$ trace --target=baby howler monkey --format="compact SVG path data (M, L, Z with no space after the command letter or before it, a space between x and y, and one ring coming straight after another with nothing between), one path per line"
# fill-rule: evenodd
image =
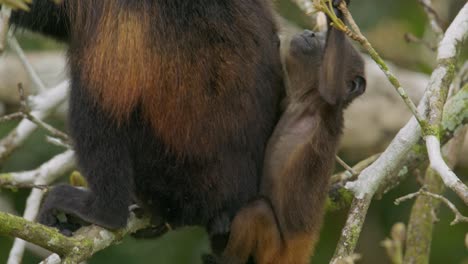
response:
M318 238L324 212L324 205L328 192L329 177L333 171L335 158L343 126L343 111L353 100L365 91L364 64L361 57L351 44L343 32L331 27L325 36L307 30L292 39L285 62L289 91L286 109L276 127L267 147L260 193L262 197L250 203L238 213L232 223L229 241L220 263L246 263L251 255L257 264L304 264L309 262ZM335 8L340 1L334 1ZM337 16L343 16L338 11Z

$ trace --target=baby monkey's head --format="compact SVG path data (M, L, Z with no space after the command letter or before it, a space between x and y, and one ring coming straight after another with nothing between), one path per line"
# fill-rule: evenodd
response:
M339 104L346 108L354 99L365 92L366 87L366 83L364 75L364 62L358 51L353 47L344 34L335 30L329 33L317 32L306 30L292 38L285 60L285 66L289 82L288 87L292 100L307 97L319 96L328 103L333 105Z

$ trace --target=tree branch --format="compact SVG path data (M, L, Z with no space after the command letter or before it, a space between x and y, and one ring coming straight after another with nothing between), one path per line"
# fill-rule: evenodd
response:
M437 221L435 212L439 206L440 201L427 196L421 195L416 200L412 208L410 218L408 224L407 240L404 259L404 263L429 263L434 224ZM454 138L447 144L443 147L443 153L451 167L453 168L457 162L465 137L467 129L465 128L457 132ZM444 189L444 184L435 171L428 167L424 179L424 185L427 190L432 193L439 194L443 193Z
M441 177L445 185L451 189L468 205L468 188L456 175L448 166L443 159L440 149L440 143L436 136L427 136L426 139L426 145L428 150L431 168L438 173Z
M346 187L355 193L356 198L351 209L338 246L333 257L332 262L343 258L350 255L354 252L355 246L363 225L366 214L372 199L380 185L397 172L410 150L417 142L420 138L422 131L416 119L412 118L407 124L398 134L386 150L376 162L363 171L357 181L348 183ZM419 113L424 113L428 110L431 95L427 90L418 108ZM466 18L462 19L455 19L454 23L463 29L464 27L460 25L460 21L467 19L466 6L460 11L459 16ZM441 76L438 71L434 71L431 79L435 81L437 76ZM444 52L440 52L441 48L439 48L439 59L446 58ZM453 48L452 54L456 54L456 46L447 45L449 49ZM424 134L430 134L431 128L426 126ZM466 117L463 113L458 113L459 116ZM442 41L440 47L445 46L444 41ZM344 7L342 11L349 14ZM455 36L460 36L456 33Z
M431 0L419 0L419 2L423 7L429 19L431 27L433 31L436 35L439 41L443 37L444 33L443 29L442 28L442 22L439 16L432 6Z
M0 222L2 223L0 226L0 234L12 237L17 237L28 241L51 251L56 252L61 255L65 255L74 250L75 248L80 246L78 241L73 238L68 238L61 234L55 229L47 227L43 225L29 221L24 218L1 212L0 213ZM88 242L83 244L89 244Z
M398 205L402 202L407 200L412 199L420 195L423 195L428 196L432 198L437 199L446 204L449 209L455 214L455 219L451 222L451 226L461 222L468 222L468 217L463 216L455 206L446 198L440 195L429 192L421 188L418 192L410 194L407 195L397 199L395 202L396 205Z
M359 162L351 168L347 168L343 167L347 170L331 176L330 183L332 185L340 183L344 183L350 180L352 180L356 179L362 171L363 170L373 163L380 155L380 153L371 156Z
M44 119L58 106L66 100L68 93L67 89L69 85L69 81L65 81L55 86L36 96L29 96L29 104L32 109L31 114L39 119ZM0 163L4 160L18 147L34 132L37 127L37 125L24 118L9 134L0 141Z
M403 223L396 223L391 230L391 234L390 238L386 238L381 244L385 249L393 264L403 264L403 247L405 240L406 228Z
M438 52L438 64L432 75L427 91L429 95L429 110L427 113L428 124L430 128L425 135L426 145L430 161L430 165L442 178L446 186L456 192L461 199L468 205L468 187L462 183L447 165L443 159L440 149L440 126L442 118L443 109L449 92L450 85L453 81L455 74L455 66L457 59L456 57L460 44L468 35L468 3L465 4L447 30L439 45Z
M46 123L32 114L26 98L22 84L18 84L18 90L20 97L20 102L21 108L20 110L23 115L23 117L27 119L48 132L53 136L61 138L62 140L69 141L69 139L68 135L61 131ZM71 146L68 147L71 148Z
M17 40L15 36L11 35L11 36L7 38L9 46L14 50L21 62L22 62L23 66L30 77L35 86L35 87L39 92L43 92L47 89L46 88L43 82L27 58L23 50Z
M25 184L35 184L37 179L41 179L41 182L49 183L53 181L66 172L72 170L76 165L74 157L74 153L71 149L63 153L56 156L41 165L41 166L34 170L29 171L19 172L6 173L0 174L0 186L15 186Z
M97 252L102 250L120 241L127 235L136 231L150 226L150 221L148 217L139 219L132 213L125 228L114 231L109 231L100 227L94 226L90 226L80 229L74 237L67 237L62 235L56 229L44 226L7 213L0 212L0 235L20 238L49 250L58 254L48 258L42 263L67 263L74 264L79 263L87 259ZM57 262L52 261L53 259L61 261Z
M31 172L23 172L23 174L28 174L32 176L22 175L22 178L28 178L33 179L34 186L46 186L55 181L60 176L74 168L75 164L73 151L67 151L56 156L47 162L43 164L37 169ZM39 210L42 199L44 195L44 190L36 188L30 191L31 192L27 200L23 218L32 222L36 217ZM7 264L12 264L21 263L23 256L26 243L25 241L17 238L15 240L9 256ZM2 175L0 175L0 187L1 185L1 181Z
M6 46L6 42L9 29L9 23L11 15L11 7L4 5L1 7L0 16L0 56L5 50Z

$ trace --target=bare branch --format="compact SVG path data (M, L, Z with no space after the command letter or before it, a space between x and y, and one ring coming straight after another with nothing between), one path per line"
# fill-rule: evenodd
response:
M334 175L331 177L330 184L332 185L337 183L344 182L355 179L362 171L363 170L373 163L380 155L380 153L379 153L365 159L359 162L352 168L351 167L352 170L347 169L347 170ZM350 172L354 170L354 174Z
M366 213L370 205L372 197L370 196L366 196L362 198L355 198L352 203L349 211L347 220L343 229L342 234L338 243L338 246L335 251L334 256L330 262L331 264L341 263L342 260L347 258L348 256L352 256L361 232L362 226L366 217Z
M434 45L417 37L410 33L406 33L405 35L404 33L404 38L407 43L414 43L421 44L426 47L430 50L435 52L436 50L437 52L437 47Z
M139 219L132 213L127 223L127 227L116 231L110 231L97 226L84 227L77 232L74 237L79 240L81 244L91 241L92 243L86 251L68 251L67 254L62 254L62 258L56 254L52 254L40 264L79 263L89 258L97 252L102 250L114 244L118 243L127 235L135 232L139 230L150 226L149 218L145 218Z
M55 108L64 102L67 96L67 89L69 85L68 81L64 81L55 87L49 89L39 95L30 97L29 104L32 108L31 115L39 119L43 119L49 115ZM7 158L9 154L22 144L37 127L37 125L24 118L5 138L0 141L0 162Z
M18 56L23 65L35 86L35 87L39 92L43 92L47 89L46 88L43 82L27 58L23 50L17 40L14 36L10 36L9 38L8 36L8 42L9 46L13 49Z
M422 195L417 198L412 207L410 217L408 223L407 240L404 259L404 263L413 263L417 262L424 263L429 263L430 257L431 246L433 239L433 233L434 225L438 220L436 212L440 205L440 201L427 196ZM466 134L466 127L457 131L455 135L443 148L443 155L450 167L452 168L457 164ZM421 182L424 187L430 192L437 194L443 193L445 188L444 184L440 177L435 171L428 167L425 174L424 178ZM454 90L458 90L460 83L454 84Z
M0 16L0 54L1 54L5 51L7 35L9 30L9 23L11 15L11 7L9 7L4 5L1 7Z
M57 179L57 178L73 168L75 164L73 151L67 151L56 156L47 162L41 165L39 168L32 172L23 172L23 174L33 174L33 177L21 177L28 178L34 178L34 186L47 186ZM25 210L23 216L25 220L33 221L36 217L39 210L42 199L44 195L44 190L35 188L31 192L27 200ZM12 264L21 263L21 262L26 244L26 241L16 238L10 253L7 264ZM11 178L15 178L15 174L10 174ZM1 182L1 174L0 176L0 184Z
M455 215L455 219L451 222L451 226L461 222L468 222L468 217L463 216L455 206L455 205L446 198L440 195L432 193L427 191L423 188L418 191L418 192L410 194L407 195L402 197L395 200L395 204L398 205L402 202L412 199L420 195L423 195L431 197L435 199L437 199L444 203Z
M1 123L14 120L19 119L20 119L24 118L24 114L20 112L11 114L1 117L0 118L0 123Z
M57 229L48 227L40 224L29 221L24 218L1 212L0 213L0 235L20 238L49 250L58 254L54 254L41 263L79 263L87 259L95 253L121 241L125 236L129 234L150 226L150 221L149 217L138 218L132 213L131 213L126 227L115 231L110 231L97 226L92 226L84 227L77 231L74 237L68 237L61 235Z
M72 170L76 165L74 157L74 153L72 150L68 150L54 157L48 161L42 164L41 166L34 170L21 172L6 173L0 174L0 186L20 186L26 184L33 184L40 185L47 184L53 181L66 172ZM41 179L41 181L36 183L37 179Z
M59 137L65 141L69 141L69 139L68 135L63 132L44 122L32 114L28 105L27 101L22 84L18 84L18 88L20 97L21 111L23 113L24 117L50 133L53 136Z
M47 249L58 253L64 255L78 247L79 245L78 241L72 238L68 238L59 233L56 229L44 226L43 225L26 220L24 218L1 212L0 213L0 221L3 225L0 225L0 234L13 237L18 237L26 240Z
M445 185L451 189L468 205L468 188L456 175L447 165L443 159L440 149L440 143L436 136L427 136L426 139L426 144L428 151L432 170L433 169L440 175Z
M72 146L67 142L59 138L58 138L47 136L46 139L47 142L53 145L61 147L68 149L72 149Z
M380 243L385 249L393 264L403 264L403 247L405 242L406 226L402 223L396 223L392 228L391 233L391 237L384 240Z
M440 149L440 143L439 139L440 133L439 129L441 123L443 110L449 91L449 87L453 80L455 75L455 64L457 60L456 56L459 44L468 36L468 2L461 10L447 30L439 45L438 52L438 64L432 75L427 91L430 95L428 103L430 108L427 114L428 124L430 128L425 135L426 144L431 166L434 170L440 174L446 186L456 192L461 199L468 205L468 187L462 183L447 165L443 159Z
M345 169L346 169L347 173L351 175L351 177L355 177L359 174L351 167L337 155L336 157L336 161Z
M379 159L361 173L361 176L354 182L347 183L346 187L355 193L356 198L353 204L354 206L350 212L337 249L332 262L337 259L340 259L353 253L358 238L363 226L365 215L373 197L380 185L397 172L399 171L401 165L413 146L419 141L422 132L421 127L425 128L423 133L426 135L433 131L431 126L419 126L416 119L412 118L402 130L398 134ZM464 17L464 19L455 19L451 27L459 27L457 33L461 32L465 32L461 34L451 34L449 29L446 36L452 35L452 39L461 39L455 36L465 35L467 30L464 25L459 23L467 19L466 4L457 17ZM449 58L448 54L455 56L458 46L444 44L444 39L439 46L438 59ZM433 95L427 91L418 107L419 114L422 114L429 110L430 99ZM435 84L436 77L445 75L440 75L438 71L434 71L431 78ZM341 8L343 12L349 14L346 8ZM462 112L458 112L459 115L463 116ZM449 54L448 50L452 50Z
M432 6L431 0L419 0L419 2L423 7L430 21L430 24L432 29L437 36L438 40L439 40L443 37L444 33L442 25L442 21L437 13Z

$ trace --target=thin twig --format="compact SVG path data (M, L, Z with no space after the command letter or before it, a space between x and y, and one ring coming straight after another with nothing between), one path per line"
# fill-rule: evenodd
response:
M4 173L0 174L0 186L15 186L42 185L47 185L54 181L59 177L65 173L72 170L76 165L74 157L74 153L71 149L64 152L55 156L49 160L43 163L42 165L35 169L27 171L17 172ZM38 182L37 179L40 178L45 181Z
M404 36L405 41L408 43L412 43L421 44L426 47L430 50L435 52L437 49L437 47L431 44L430 43L419 38L410 33L405 33Z
M63 132L44 122L32 114L27 102L27 99L25 95L23 87L21 83L18 84L18 89L20 97L21 112L23 113L25 118L26 118L37 125L38 126L44 129L49 132L52 136L58 137L66 141L70 141L68 135Z
M62 140L69 141L69 139L68 135L63 132L44 122L29 112L26 112L25 114L26 118L40 127L44 129L50 133L53 136L61 138Z
M62 139L49 136L46 136L46 141L51 144L57 146L62 147L68 149L73 149L72 145L71 145L63 140Z
M351 173L351 177L355 177L359 174L356 171L343 160L337 155L336 156L336 160L350 175Z
M339 183L344 183L347 181L352 180L359 176L359 175L362 171L363 170L373 163L380 155L380 153L371 156L359 162L351 168L355 173L354 175L348 170L332 175L330 180L330 184L333 185Z
M435 199L437 199L444 203L454 214L455 215L455 219L451 222L451 226L462 222L468 222L468 217L462 215L455 205L446 198L440 195L429 192L423 188L417 192L406 195L395 200L395 204L398 205L402 202L412 199L420 195L423 195L431 197Z
M24 114L22 112L18 112L16 113L15 113L3 116L4 117L0 117L0 123L6 122L10 121L24 118Z
M0 15L0 54L1 54L5 51L6 45L6 41L9 28L9 23L11 15L11 8L5 5L4 4L1 8Z
M430 21L430 24L432 29L437 36L438 40L440 41L444 34L443 26L443 23L439 16L432 6L431 0L418 0L418 1L423 7Z
M36 88L39 92L42 92L46 90L46 88L43 82L27 58L23 50L15 37L16 36L11 35L13 36L8 37L8 42L9 46L13 49L22 63L26 71L34 84Z
M390 238L386 238L381 244L385 249L388 255L391 260L392 264L403 264L403 247L405 243L406 227L403 223L395 223L392 228Z
M438 138L434 136L426 136L426 144L428 151L431 167L433 169L439 174L443 181L445 185L454 191L463 200L466 205L468 205L468 188L457 176L448 166L442 157L440 149L440 142Z
M30 96L29 102L34 111L31 111L31 114L41 119L46 117L58 106L66 100L67 96L67 88L69 85L69 81L65 81L36 96ZM28 119L24 119L0 141L0 162L4 160L15 150L24 143L24 141L36 130L37 126Z
M11 190L20 189L36 189L43 190L45 191L49 189L49 186L47 185L39 185L23 183L19 183L19 184L10 185L10 184L1 185L2 188L7 189L13 189Z

